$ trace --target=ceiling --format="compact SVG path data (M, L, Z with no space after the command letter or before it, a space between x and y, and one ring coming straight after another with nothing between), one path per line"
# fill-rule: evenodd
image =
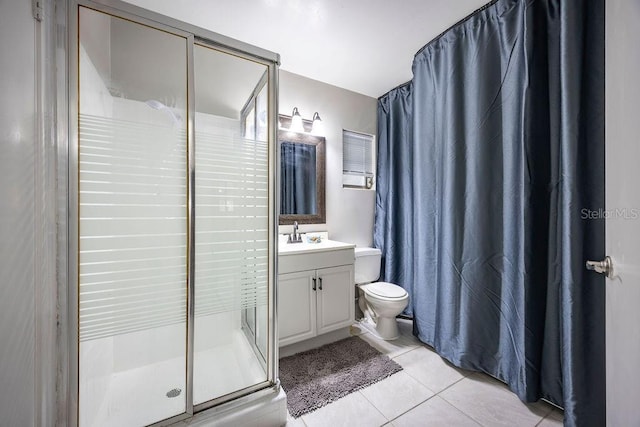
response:
M126 0L131 3L280 54L281 58L281 69L373 97L378 97L394 87L411 79L411 64L415 53L428 42L450 26L489 1L487 0L371 0Z

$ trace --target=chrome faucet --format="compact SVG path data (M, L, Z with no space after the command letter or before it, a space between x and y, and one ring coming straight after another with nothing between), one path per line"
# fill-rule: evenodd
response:
M288 243L302 243L302 239L300 234L298 231L298 225L297 221L294 221L293 227L293 231L289 236L287 242Z

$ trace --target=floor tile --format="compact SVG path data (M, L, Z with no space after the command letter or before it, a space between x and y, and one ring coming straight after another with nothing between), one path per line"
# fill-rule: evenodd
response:
M564 419L564 415L562 411L556 408L554 408L549 415L540 422L537 426L544 427L558 427L563 426Z
M389 421L421 403L435 394L426 387L403 371L401 371L360 391Z
M461 370L450 364L429 348L422 346L402 354L393 359L404 368L404 371L420 382L431 390L437 393L450 386L465 377L466 374L471 374L471 372Z
M502 383L484 374L466 371L454 367L414 337L410 321L399 320L401 335L397 340L385 341L375 337L358 323L351 328L351 333L358 336L403 366L403 371L297 419L288 416L286 425L290 427L339 426L440 426L527 426L558 427L562 425L563 412L543 402L528 405L523 403Z
M303 417L300 417L296 419L291 416L287 410L287 420L285 426L288 427L304 427L306 426L302 418Z
M355 392L344 397L328 405L301 417L305 424L309 427L327 427L325 426L338 427L342 426L347 427L353 426L372 427L382 426L387 423L387 419L359 392Z
M413 337L413 321L408 319L397 318L397 322L399 330L401 335L409 336Z
M478 427L479 424L447 402L437 396L435 396L392 421L392 426L397 427L434 426Z
M465 378L439 394L443 398L451 404L481 424L489 426L534 426L553 410L550 406L542 402L531 404L525 404L520 401L517 396L502 383L483 374L476 373Z
M397 340L386 341L376 337L372 334L368 332L360 334L359 337L383 353L392 358L423 345L417 338L412 335L410 323L408 326L406 321L399 320L400 336Z
M554 407L551 412L548 416L557 420L563 421L564 419L564 412L556 407Z

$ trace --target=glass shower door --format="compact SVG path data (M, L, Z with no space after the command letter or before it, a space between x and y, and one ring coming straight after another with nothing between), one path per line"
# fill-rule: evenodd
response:
M195 251L194 404L198 405L267 381L266 359L268 314L269 236L269 194L267 112L266 101L261 103L261 111L254 111L251 127L241 114L249 103L255 103L259 93L266 87L267 66L226 52L201 45L194 45L195 105ZM243 317L252 312L253 331L243 330Z
M78 68L79 90L78 144L79 328L79 426L113 426L146 425L186 412L187 332L187 160L187 63L189 39L87 8L79 7Z
M269 172L275 160L274 137L277 55L219 37L213 33L193 34L196 29L131 6L118 11L118 2L109 5L79 0L70 12L70 36L76 43L70 50L70 82L69 219L70 323L77 326L77 336L72 334L70 366L77 366L70 374L70 423L82 426L137 426L181 421L207 408L276 384L276 371L273 304L275 229L275 178Z

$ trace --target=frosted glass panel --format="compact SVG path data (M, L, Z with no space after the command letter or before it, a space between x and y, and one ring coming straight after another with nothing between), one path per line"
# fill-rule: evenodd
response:
M241 110L251 100L266 70L265 66L202 46L194 46L196 105L195 127L196 131L195 191L196 207L195 232L195 318L194 403L198 404L267 380L265 361L260 349L266 348L266 343L268 266L268 142L255 140L254 116L252 111L249 127L240 117ZM243 126L247 126L247 134L252 138L243 138Z
M147 425L185 412L187 227L187 136L186 131L187 39L81 7L79 21L79 291L79 420L81 426L108 426Z

